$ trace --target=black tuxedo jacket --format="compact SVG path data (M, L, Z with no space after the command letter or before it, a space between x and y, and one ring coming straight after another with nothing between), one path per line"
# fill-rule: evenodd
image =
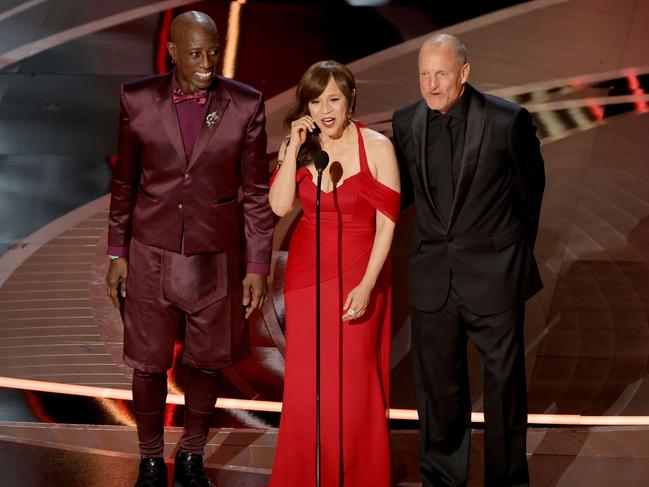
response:
M528 111L513 103L478 91L466 84L470 97L460 172L448 225L440 216L429 191L426 160L427 106L423 100L396 110L393 116L394 140L402 176L402 200L406 206L414 200L416 207L416 228L413 235L410 275L411 305L421 311L435 312L447 302L451 283L465 306L475 314L486 315L507 311L535 294L542 286L533 250L537 232L543 191L545 183L544 166L535 127Z

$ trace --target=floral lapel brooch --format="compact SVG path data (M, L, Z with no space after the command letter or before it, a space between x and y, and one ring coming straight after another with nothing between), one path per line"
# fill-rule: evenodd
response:
M206 117L206 123L208 127L210 127L217 123L218 119L219 119L219 115L218 111L216 111L209 113Z

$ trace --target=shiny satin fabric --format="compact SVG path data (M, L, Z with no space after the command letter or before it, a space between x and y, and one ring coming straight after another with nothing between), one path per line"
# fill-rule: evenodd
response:
M130 248L128 286L125 308L125 360L128 365L147 372L161 372L171 366L176 328L185 320L186 328L183 361L193 367L209 369L231 366L249 353L249 339L242 304L242 279L246 266L268 266L270 262L274 221L268 200L269 180L266 147L264 104L260 92L235 81L217 78L208 91L205 120L201 124L189 158L186 153L175 107L172 101L172 72L125 84L122 88L118 156L113 174L108 239L109 250ZM237 201L240 188L244 194L241 204Z
M128 247L131 236L143 243L180 253L182 244L184 254L225 251L244 242L248 262L270 262L272 233L274 221L267 200L269 182L266 158L266 142L264 104L260 93L236 81L218 78L210 89L205 121L201 126L190 159L186 156L174 106L172 102L171 73L124 84L122 89L118 156L113 175L111 206L109 220L109 247ZM236 198L240 187L244 190L242 204L237 204Z
M171 255L169 251L146 245L132 238L130 250L128 286L124 320L124 360L127 365L145 372L164 372L172 366L174 345L179 325L185 323L183 362L195 368L212 369L229 367L249 355L249 335L242 305L243 294L240 277L242 264L239 249L235 248L223 254L206 254L197 258L193 256ZM197 276L196 265L203 265ZM180 289L183 284L189 285L187 289Z

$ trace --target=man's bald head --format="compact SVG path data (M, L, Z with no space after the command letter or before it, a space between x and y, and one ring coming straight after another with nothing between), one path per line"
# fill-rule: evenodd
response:
M436 47L447 46L451 48L457 58L460 65L461 66L467 63L467 53L466 46L456 37L450 34L440 33L429 37L424 41L420 50L420 55L427 47Z
M170 29L170 40L172 43L176 43L186 37L188 31L196 29L201 29L213 32L214 34L218 35L218 31L214 20L208 15L202 12L196 11L190 11L181 14L174 18L172 21Z
M199 89L205 89L209 88L216 76L216 68L220 53L220 47L217 28L213 19L203 12L191 11L175 17L171 24L170 41L167 45L169 53L176 66L175 75L178 83L183 91L187 93L192 93Z

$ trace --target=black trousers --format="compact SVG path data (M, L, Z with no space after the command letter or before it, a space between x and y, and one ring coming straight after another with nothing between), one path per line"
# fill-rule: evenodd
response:
M527 406L524 344L524 303L509 311L489 316L478 316L462 305L460 298L452 288L448 302L437 312L423 312L413 308L411 317L412 333L412 355L417 405L420 422L420 455L419 464L424 487L463 486L467 485L471 425L470 420L471 406L466 351L467 339L471 339L479 353L484 369L485 455L484 459L485 485L491 487L529 486L526 453Z

